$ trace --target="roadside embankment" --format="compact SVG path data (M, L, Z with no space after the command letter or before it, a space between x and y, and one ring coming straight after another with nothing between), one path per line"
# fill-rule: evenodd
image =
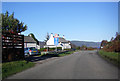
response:
M74 52L76 51L64 51L62 52L50 52L39 55L39 56L43 57L44 56L55 57L59 57L69 55L73 53Z
M120 58L120 53L112 52L108 52L101 50L98 51L98 52L100 56L101 56L106 60L118 66L118 65L120 62L119 56Z
M2 63L2 79L4 79L8 77L9 76L22 71L29 68L33 67L35 64L36 63L30 62L27 63L27 61L22 60L24 61L14 61L10 62Z

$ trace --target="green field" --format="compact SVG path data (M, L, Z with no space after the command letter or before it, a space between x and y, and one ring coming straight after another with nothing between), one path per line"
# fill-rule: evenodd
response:
M99 53L101 56L110 62L111 62L116 65L118 65L120 63L120 59L117 59L120 57L120 53L112 52L106 52L102 50L100 50Z
M2 78L4 79L9 76L22 71L29 68L34 66L36 64L31 62L27 63L26 61L14 61L12 62L2 63Z

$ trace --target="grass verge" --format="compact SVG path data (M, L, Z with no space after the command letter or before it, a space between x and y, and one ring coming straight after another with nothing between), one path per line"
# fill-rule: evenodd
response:
M60 57L72 54L74 51L70 51L66 52L59 52L61 53L54 52L46 54L38 55L41 56L41 57L44 56L56 57Z
M120 53L110 52L106 52L102 50L101 49L98 53L105 59L114 64L118 66L119 62L120 64L120 58L119 60Z
M2 79L4 79L8 77L9 76L22 71L29 68L34 66L35 64L36 63L28 62L28 63L25 61L14 61L12 62L2 63Z
M72 54L74 51L69 51L64 53L58 54L58 57L60 57Z

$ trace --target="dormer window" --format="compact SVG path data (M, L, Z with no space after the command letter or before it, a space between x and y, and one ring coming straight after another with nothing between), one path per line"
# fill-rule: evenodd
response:
M63 44L59 44L62 46L63 46Z

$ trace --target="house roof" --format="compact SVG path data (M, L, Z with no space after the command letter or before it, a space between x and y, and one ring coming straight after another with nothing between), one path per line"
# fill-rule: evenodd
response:
M24 42L35 43L37 42L33 39L33 38L28 36L24 36Z
M59 37L59 42L63 42L61 43L65 42L64 43L68 42L68 41L61 37Z
M43 46L47 43L39 41L39 45L42 46Z

